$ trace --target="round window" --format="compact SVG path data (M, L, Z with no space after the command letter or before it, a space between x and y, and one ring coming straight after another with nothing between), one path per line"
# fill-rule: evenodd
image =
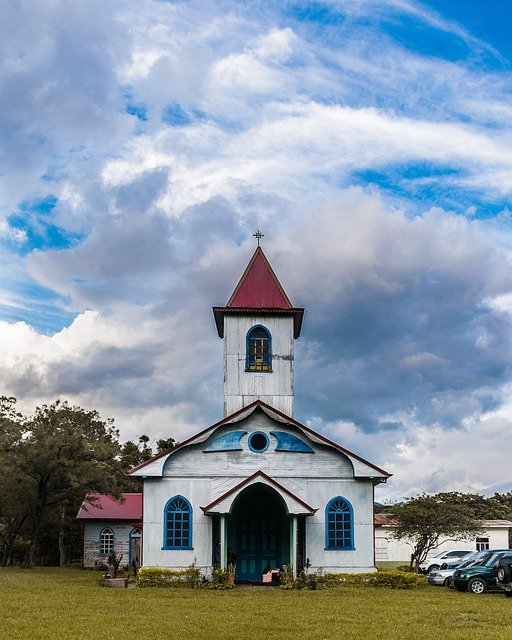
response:
M264 452L269 446L269 441L268 437L265 433L259 432L255 432L249 436L248 442L250 449L255 452L260 453Z

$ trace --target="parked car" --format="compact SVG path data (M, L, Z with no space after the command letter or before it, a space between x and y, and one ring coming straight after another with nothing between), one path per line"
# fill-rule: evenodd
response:
M480 552L475 551L463 557L461 562L460 560L448 563L444 562L439 569L431 571L428 575L427 579L429 584L440 586L451 586L452 577L455 569L467 567L480 560L488 551Z
M471 553L471 550L446 550L439 553L435 556L427 559L418 565L419 571L423 573L429 573L433 570L437 570L445 562L454 562Z
M506 597L512 597L512 557L504 557L498 564L496 581L497 579L497 585L503 589Z
M459 568L454 571L452 578L454 587L458 590L462 591L466 590L474 594L482 594L489 590L495 590L499 588L496 581L498 567L503 558L512 558L512 549L505 551L488 551L486 556L479 561L465 568Z

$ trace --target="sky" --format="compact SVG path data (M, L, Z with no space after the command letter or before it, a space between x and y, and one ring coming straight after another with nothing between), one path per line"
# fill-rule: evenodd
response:
M222 418L222 343L216 333L211 306L224 306L256 247L253 232L262 230L262 247L294 305L306 308L302 333L295 350L295 418L394 475L375 495L383 503L426 492L459 491L489 494L512 489L510 453L512 426L512 230L510 205L512 194L512 4L498 0L329 0L322 2L243 0L122 0L113 4L97 0L28 1L0 4L0 395L17 396L19 408L28 413L59 398L114 419L123 441L140 437L185 439Z

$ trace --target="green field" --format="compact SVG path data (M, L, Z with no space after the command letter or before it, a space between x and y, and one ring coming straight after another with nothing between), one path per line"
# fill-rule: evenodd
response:
M183 639L265 640L392 639L506 640L512 637L512 601L499 594L474 595L433 587L402 591L370 587L315 591L288 591L277 588L237 588L227 591L175 589L107 589L99 587L99 573L68 569L34 569L30 571L0 568L0 638L98 640L134 638L138 640Z

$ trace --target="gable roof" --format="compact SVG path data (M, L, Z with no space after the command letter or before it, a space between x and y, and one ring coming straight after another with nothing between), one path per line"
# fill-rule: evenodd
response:
M249 313L254 314L255 310L273 314L294 315L294 337L299 338L304 309L293 307L287 295L274 272L262 249L258 246L225 307L214 307L213 309L219 337L223 337L224 314L238 314Z
M76 518L82 520L121 520L140 521L142 518L142 493L123 493L120 501L109 495L101 494L90 494L83 502Z
M259 482L271 487L276 490L283 499L288 509L288 513L299 513L305 515L313 515L317 510L306 503L288 489L265 473L259 470L233 487L204 507L200 507L205 514L224 513L229 512L234 499L245 489L250 486Z
M238 422L245 419L257 409L261 410L274 420L298 428L312 442L328 446L348 457L354 468L354 476L371 478L376 483L385 482L391 474L329 439L274 408L261 400L257 400L242 409L232 414L172 448L159 454L128 471L128 473L140 477L160 477L163 472L163 467L169 456L187 446L201 443L207 440L214 431L221 427Z
M226 307L272 308L293 308L291 303L268 261L261 247L257 247L250 261L231 296Z

